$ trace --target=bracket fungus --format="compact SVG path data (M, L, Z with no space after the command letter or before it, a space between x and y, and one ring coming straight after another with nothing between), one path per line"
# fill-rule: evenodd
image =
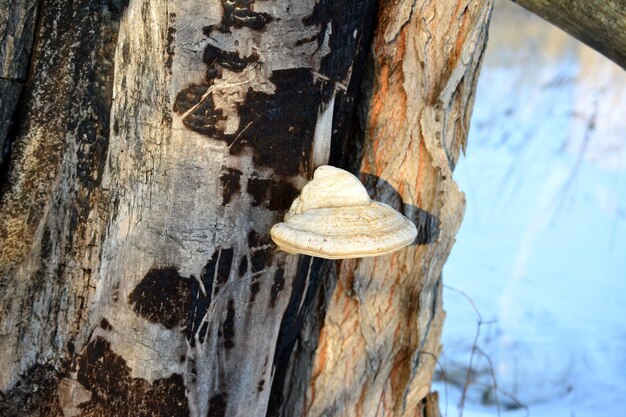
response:
M274 224L270 233L273 240L281 250L292 254L296 253L330 259L339 259L378 256L391 253L412 243L417 235L416 226L403 215L387 205L370 199L365 188L355 176L344 170L330 166L321 166L316 169L313 179L303 188L301 193L292 204L282 223Z

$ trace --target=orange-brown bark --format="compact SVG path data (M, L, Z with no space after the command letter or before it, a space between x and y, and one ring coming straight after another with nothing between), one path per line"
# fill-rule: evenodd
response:
M473 95L492 5L488 0L460 0L452 2L432 1L416 2L381 2L373 47L373 72L363 125L366 137L360 172L375 197L401 210L418 225L419 235L416 244L389 256L342 262L338 269L337 286L331 298L318 345L305 410L306 416L421 416L436 413L432 398L427 396L440 347L440 336L444 315L441 302L441 269L449 253L464 211L464 197L450 177L467 134Z

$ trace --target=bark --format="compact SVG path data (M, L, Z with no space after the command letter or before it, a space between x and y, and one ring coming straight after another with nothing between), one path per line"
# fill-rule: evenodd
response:
M440 347L440 336L443 322L441 270L451 248L464 211L464 198L452 178L452 171L466 140L478 71L485 45L492 1L468 1L455 2L381 2L373 47L373 54L362 111L362 123L365 135L360 173L364 182L369 185L373 197L394 206L415 222L419 232L416 244L390 256L343 261L338 264L334 289L324 302L329 307L319 329L308 325L295 352L292 380L303 379L298 374L310 374L305 401L289 401L282 415L331 416L412 416L433 415L432 398L427 396ZM312 366L308 369L302 366L303 357L312 357Z
M96 3L88 1L42 2L31 73L13 140L10 166L3 180L0 267L3 360L0 372L3 415L243 415L264 416L275 369L281 368L274 350L289 350L308 306L300 301L315 281L321 261L278 253L268 238L269 228L286 210L316 166L328 161L331 141L346 142L359 76L352 77L352 67L363 54L373 11L370 1L361 1L348 7L339 2L282 2L185 2L145 1Z
M373 1L158 1L67 1L41 3L26 87L13 118L10 153L2 175L0 203L0 349L0 414L10 416L247 416L375 413L379 407L399 415L434 409L432 396L425 399L437 354L442 321L440 273L462 215L462 197L450 175L466 135L473 91L491 5L490 1L459 1L452 7L423 3L380 4L373 56L363 95L363 141L356 141L353 121L376 10ZM340 167L359 160L355 147L363 150L362 175L377 198L397 206L421 227L417 245L390 257L335 263L278 252L267 234L272 224L280 218L316 167L329 161Z
M4 148L11 124L27 75L37 13L38 1L32 0L16 1L0 0L0 141L0 167L8 150Z
M575 0L512 0L525 8L560 28L605 56L626 70L626 0L601 0L597 1Z

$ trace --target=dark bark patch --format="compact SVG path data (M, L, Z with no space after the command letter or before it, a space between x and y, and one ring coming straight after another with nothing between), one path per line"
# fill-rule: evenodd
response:
M104 330L109 331L113 330L113 326L110 323L106 318L102 318L100 322L100 327Z
M264 236L260 234L254 230L251 230L248 234L248 247L251 249L260 248L270 243L271 239L266 235Z
M246 256L244 256L241 260L239 265L238 272L239 277L243 277L246 275L248 268L248 261Z
M254 175L249 178L246 191L253 197L252 206L258 206L262 204L266 208L273 211L283 211L289 209L294 199L298 196L299 192L292 184L284 180L264 179Z
M241 171L236 169L223 166L222 169L222 174L219 179L222 187L222 205L225 206L230 202L234 194L238 193L241 189L240 180L242 173Z
M257 273L266 269L272 263L274 252L271 247L271 238L266 235L261 235L253 230L248 233L248 245L250 249L250 253L251 273Z
M232 265L234 251L231 247L227 249L221 249L219 259L217 274L217 278L216 285L223 285L228 281Z
M308 313L314 304L321 284L322 273L324 265L328 265L328 261L320 258L312 258L308 256L301 256L299 260L297 270L293 281L290 299L281 322L272 366L275 370L275 374L272 384L268 407L268 416L276 416L283 402L283 387L291 353L303 326Z
M302 20L305 25L310 26L319 25L322 27L316 37L318 42L318 46L321 47L323 42L327 26L331 19L331 4L332 0L321 0L316 3L311 14Z
M183 123L192 130L205 135L212 137L218 134L223 123L226 119L221 109L215 109L212 96L203 97L210 85L206 83L202 84L193 84L179 92L176 98L173 110L182 115L189 112L183 119Z
M158 323L169 329L179 325L183 327L183 331L191 346L195 346L197 333L200 344L204 342L207 331L207 324L202 322L210 306L212 298L219 290L219 286L226 283L231 271L234 252L233 248L218 248L213 254L203 269L200 276L201 285L193 275L189 278L182 277L174 267L152 268L130 294L128 299L134 311L139 315L152 322Z
M253 280L250 286L250 293L249 302L252 303L256 300L256 296L260 290L260 284L258 280L259 279L253 279Z
M0 393L0 416L7 417L40 416L53 416L62 415L58 402L56 388L58 381L62 378L62 374L52 365L45 365L37 364L20 376L18 381L13 387L6 391Z
M179 416L188 415L189 411L186 395L186 390L182 375L178 374L173 374L167 378L155 380L146 402L145 403L147 409L155 416Z
M336 81L345 81L349 75L351 67L362 52L371 44L367 42L372 35L372 28L375 18L375 2L371 0L362 0L350 2L339 0L320 0L315 6L312 14L303 20L306 25L320 25L321 29L317 37L318 44L320 48L324 40L328 25L332 22L332 29L329 40L329 45L331 53L326 55L322 60L320 72L329 78Z
M255 12L252 7L254 0L221 0L223 12L222 20L218 26L208 26L203 29L205 35L210 36L213 31L217 30L223 33L229 33L231 28L237 28L248 27L257 31L261 30L269 23L273 21L273 17L266 13Z
M251 269L252 273L257 273L262 271L271 264L273 256L273 251L268 248L266 249L256 249L252 251L251 258Z
M210 44L205 47L203 58L204 63L210 66L219 65L224 68L228 69L235 72L241 72L250 63L258 61L259 57L255 52L248 56L242 57L241 58L238 52L225 51Z
M192 295L190 311L190 315L187 321L185 331L186 337L190 342L191 346L195 348L195 334L198 334L199 343L204 343L206 332L206 326L201 326L202 321L210 305L212 299L213 285L215 278L215 274L219 253L219 249L214 252L212 256L204 267L200 275L200 280L207 294L202 292L200 285L193 278L192 285Z
M184 89L179 92L175 100L173 108L175 112L184 113L190 110L191 108L199 103L201 99L208 89L209 85L205 83L201 84L191 84ZM210 105L213 106L212 99Z
M180 276L177 269L173 267L151 269L129 295L128 300L135 312L150 321L160 324L169 329L186 321L191 302L192 285L190 279L186 279Z
M74 132L77 141L76 152L76 173L79 186L75 196L75 219L70 226L70 241L72 241L74 230L82 231L94 206L94 197L100 193L100 185L108 151L110 131L110 110L112 102L113 78L118 24L107 24L107 19L119 22L129 2L125 0L111 0L106 3L110 15L106 16L100 5L88 2L77 6L77 12L90 21L79 21L75 15L72 19L63 18L60 20L67 21L71 31L76 33L80 40L73 55L79 65L70 69L74 74L76 85L84 85L86 88L71 88L76 97L70 97L70 114L76 114L68 120L67 131ZM90 74L87 82L77 82L80 74ZM99 28L99 40L94 40L93 28ZM81 116L81 109L88 109L87 116ZM82 27L82 31L76 32L76 27Z
M239 132L231 139L222 136L222 139L233 145L230 150L232 154L239 154L246 146L253 149L255 166L271 167L280 176L296 176L308 166L317 118L318 108L321 101L319 86L314 80L309 68L296 68L274 71L269 80L276 86L275 94L269 94L248 90L244 101L239 107L239 115L241 120ZM242 136L233 144L234 139L240 134Z
M257 391L259 392L263 391L264 388L265 380L263 379L259 381L257 387Z
M52 252L52 246L51 233L50 229L47 225L44 229L41 241L41 257L43 260L47 260L50 256Z
M78 362L78 368L77 379L86 389L90 391L93 397L91 402L98 402L98 399L103 399L107 398L114 404L116 401L123 402L122 399L128 396L128 390L138 391L143 387L141 381L134 381L130 376L131 369L127 367L123 358L110 350L110 343L101 337L97 337L91 342L87 346L85 350L81 355ZM90 408L90 404L85 404L86 409Z
M281 325L274 358L274 366L282 365L282 361L287 361L294 344L301 329L304 323L308 310L313 303L320 284L320 272L326 261L319 258L314 258L307 256L301 256L298 265L289 302L282 319Z
M66 350L69 356L71 357L74 355L75 351L75 343L74 339L70 339L66 344Z
M0 102L0 197L2 194L3 184L7 185L8 166L10 161L11 142L13 138L15 129L15 120L20 116L15 111L24 97L22 93L24 88L24 81L20 80L6 80L0 79L0 95L3 99ZM32 29L31 24L27 22L23 31L28 31ZM18 65L17 60L13 61ZM27 48L30 49L30 44Z
M128 1L108 1L96 2L79 0L68 2L58 2L37 7L38 2L10 2L10 9L24 9L26 19L19 28L11 27L10 21L5 35L14 35L16 44L3 59L12 71L14 65L19 66L19 78L28 77L18 103L2 93L2 98L11 99L6 105L10 105L11 129L8 133L11 144L7 143L7 154L0 172L0 193L11 193L19 203L14 205L16 212L23 211L25 206L32 215L28 220L27 230L42 222L43 207L50 207L53 219L57 210L72 206L71 219L68 223L59 222L58 227L64 231L62 253L57 258L83 252L86 238L83 234L89 217L102 195L100 184L108 150L115 54L120 18ZM19 173L27 178L19 190L13 190L9 180ZM33 132L45 129L46 140L41 141ZM34 140L39 140L31 156L27 151ZM30 44L35 27L37 32L31 55ZM27 168L21 161L28 157L33 167ZM0 102L0 117L4 110L5 104ZM57 190L59 184L66 184L65 190ZM14 213L2 213L8 217ZM71 142L76 146L67 146ZM53 227L52 234L57 235Z
M276 303L279 293L283 290L285 282L284 274L285 270L279 267L274 275L273 283L271 288L270 307L274 308Z
M280 176L294 176L307 171L317 118L318 109L322 99L321 89L308 68L295 68L274 71L269 79L276 87L275 94L266 94L249 89L243 102L236 105L240 119L239 129L234 134L225 134L223 130L224 115L222 110L215 108L211 94L203 98L209 87L208 82L200 85L193 84L178 93L173 110L182 115L184 125L192 130L215 139L226 142L232 155L238 155L249 147L253 152L254 166L270 167ZM282 203L277 200L276 205Z
M124 11L128 6L130 0L108 0L106 3L108 11L111 13L111 18L116 21L120 21Z
M207 69L206 73L205 74L205 78L211 85L211 80L218 77L221 73L221 72L219 69L210 67L212 68Z
M32 56L32 51L33 41L37 27L37 17L39 11L36 3L3 2L2 37L3 46L2 51L2 80L15 81L22 83L27 80L29 64ZM8 97L3 96L3 101Z
M211 40L213 31L217 30L223 33L230 33L232 28L238 28L247 27L257 31L263 29L265 25L273 20L269 14L256 12L251 8L254 1L236 0L222 0L223 15L220 24L216 26L207 26L203 28L203 34ZM250 63L258 61L259 56L254 52L247 56L240 56L239 51L227 51L222 49L215 45L209 43L205 48L203 57L203 61L208 67L206 74L206 80L209 82L221 74L221 70L225 68L236 72L240 72L247 67Z
M204 322L200 321L201 324L196 333L198 338L198 342L202 344L205 340L208 335L208 322ZM191 340L191 346L195 348L195 338ZM200 317L200 320L202 320L202 317Z
M234 341L235 335L235 322L234 324L235 316L235 303L232 299L228 301L227 316L222 326L222 334L224 346L227 349L232 349L235 345Z
M165 65L171 75L171 71L173 60L175 53L175 49L174 44L176 29L172 27L168 27L167 32L166 54L167 54ZM170 13L170 22L174 19Z
M217 394L209 400L209 409L206 417L225 417L226 413L227 403L227 399L226 401L227 395L225 393Z
M169 417L177 415L188 415L189 411L183 379L180 374L173 374L167 378L157 379L151 384L145 379L131 377L130 370L123 358L112 351L109 342L102 338L98 337L87 345L78 362L77 381L90 391L92 396L90 400L80 405L83 412L81 416L132 416Z
M359 147L357 143L362 135L356 115L355 104L369 100L361 95L367 90L362 83L363 75L369 71L366 67L372 63L367 59L372 42L377 11L376 2L372 0L362 0L347 2L340 0L321 0L320 4L331 4L331 11L325 15L330 15L332 22L332 31L329 41L331 52L322 59L320 72L333 80L349 81L346 92L338 91L335 99L333 115L333 133L331 137L331 146L330 165L342 167L360 165Z
M250 9L252 2L246 2L242 1L236 2L231 2L227 0L222 0L222 4L224 8L224 16L221 23L225 26L237 28L248 27L254 30L258 31L264 28L267 24L273 20L270 14L256 12Z

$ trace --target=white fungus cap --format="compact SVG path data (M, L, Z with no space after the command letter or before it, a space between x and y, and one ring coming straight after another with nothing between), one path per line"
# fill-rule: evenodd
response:
M404 216L386 204L372 201L364 187L356 177L347 171L329 166L320 166L315 172L312 180L303 189L300 195L293 203L283 222L273 226L270 233L273 240L281 250L291 253L297 253L329 259L338 259L377 256L393 252L412 243L417 235L416 227Z

